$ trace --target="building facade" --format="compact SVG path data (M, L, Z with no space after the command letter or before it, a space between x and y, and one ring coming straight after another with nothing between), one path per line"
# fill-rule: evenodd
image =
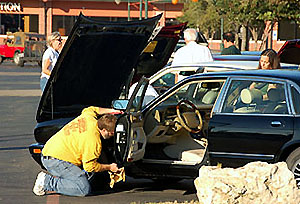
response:
M123 21L133 20L150 17L163 13L163 16L160 22L161 25L165 25L171 23L177 16L181 15L183 4L172 4L171 0L156 0L152 1L128 0L14 0L4 2L0 2L0 34L6 34L6 32L14 32L20 30L27 32L37 32L43 34L48 34L54 31L58 31L63 35L68 35L78 15L82 13L86 16L92 17L99 20L108 21L125 20Z
M176 22L176 17L182 15L183 3L178 3L177 0L175 5L173 0L9 0L0 2L0 35L5 35L8 32L15 32L19 30L27 32L35 32L47 35L54 31L58 31L64 36L68 36L77 17L80 13L98 20L109 21L122 21L142 19L155 16L161 13L164 14L159 25L169 25ZM299 26L292 22L288 21L283 21L275 25L268 46L278 50L285 41L286 40L296 38L300 38L300 33ZM211 48L216 50L220 49L220 40L215 39L215 40L209 42ZM249 46L249 50L253 50L253 42L250 42ZM6 37L2 36L0 40L4 38Z

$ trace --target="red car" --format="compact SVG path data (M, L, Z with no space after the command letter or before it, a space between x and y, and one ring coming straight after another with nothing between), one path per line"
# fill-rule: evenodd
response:
M1 63L6 59L13 59L14 63L19 66L24 66L25 61L35 61L39 63L40 64L42 59L42 55L44 50L45 44L45 36L41 34L35 33L31 33L17 32L10 35L7 36L9 37L5 40L5 44L1 45L0 46L0 63Z

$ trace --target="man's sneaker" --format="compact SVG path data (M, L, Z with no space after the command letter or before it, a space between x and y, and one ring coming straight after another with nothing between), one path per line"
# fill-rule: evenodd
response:
M40 196L45 195L44 185L46 173L42 172L40 172L37 176L34 187L33 186L33 191L36 195Z

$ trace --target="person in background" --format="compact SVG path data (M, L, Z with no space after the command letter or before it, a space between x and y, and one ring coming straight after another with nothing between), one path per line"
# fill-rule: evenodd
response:
M183 47L177 50L177 52L175 53L172 65L194 64L202 62L208 62L213 61L213 59L210 51L209 48L203 45L200 45L195 42L197 38L197 34L198 34L196 29L189 28L184 31L184 38L186 45Z
M113 114L122 112L113 109L90 106L90 107L83 109L81 115L71 121L47 141L42 151L41 159L42 163L49 173L46 173L42 171L38 174L33 190L34 194L41 196L46 194L48 192L54 192L71 196L85 196L90 193L91 189L87 173L109 171L114 172L118 172L119 170L116 163L106 164L101 164L96 160L100 157L102 149L102 139L108 139L114 136L114 129L117 118Z
M227 32L223 34L223 38L224 48L222 52L221 51L221 55L239 55L241 54L240 50L236 47L234 43L235 37L233 33L231 32Z
M59 56L59 51L62 46L62 40L61 36L59 32L53 32L48 38L47 42L48 46L47 50L44 52L42 60L42 69L40 83L40 87L43 92L52 71L54 67Z
M269 70L275 69L279 69L281 68L280 64L280 60L275 50L271 49L265 49L261 54L261 56L259 62L258 69ZM270 83L266 86L263 86L261 85L265 83L253 83L250 85L250 89L256 88L261 90L263 94L263 99L266 100L268 99L267 94L268 90L269 90L273 88L277 88L277 85L275 84Z
M281 68L280 64L280 60L278 56L276 51L272 49L265 49L261 54L260 60L259 62L258 69L279 69Z

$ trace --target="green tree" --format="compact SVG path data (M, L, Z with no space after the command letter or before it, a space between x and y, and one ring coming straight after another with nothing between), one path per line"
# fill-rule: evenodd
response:
M238 34L240 26L248 27L251 33L253 40L257 43L259 34L264 30L262 38L263 44L265 46L267 37L272 29L275 22L285 19L300 21L300 11L299 13L300 4L300 0L204 0L197 2L192 2L189 0L183 0L184 2L183 16L177 18L181 21L187 21L189 26L198 28L208 36L209 33L214 34L216 30L220 28L220 20L222 16L224 19L224 31L235 30ZM244 42L249 39L242 39ZM263 45L259 48L262 49Z
M191 27L197 28L202 32L203 32L206 38L209 39L213 39L213 37L215 33L220 27L220 22L221 16L214 4L212 0L204 0L197 2L193 2L189 0L186 0L184 3L183 15L181 17L177 17L180 22L188 22L188 26ZM230 24L226 24L225 27L231 26L230 25Z

